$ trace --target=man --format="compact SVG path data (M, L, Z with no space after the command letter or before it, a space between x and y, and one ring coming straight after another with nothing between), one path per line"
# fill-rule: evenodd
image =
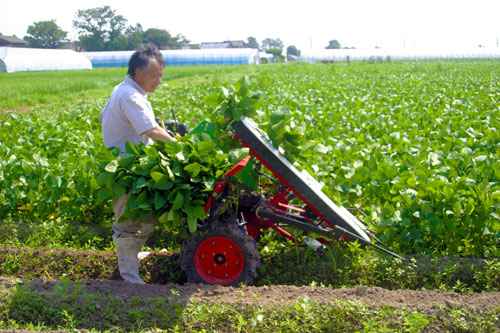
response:
M151 144L156 140L176 140L157 124L150 102L146 99L147 93L153 93L161 82L165 63L162 55L154 45L149 45L133 53L129 61L128 74L123 82L115 87L106 106L100 114L99 119L102 124L102 134L104 142L107 147L116 146L124 153L126 140L136 145L140 142ZM120 274L124 280L132 283L145 284L139 276L139 268L138 253L159 222L153 219L151 213L146 221L139 220L136 224L130 220L118 223L119 218L123 215L130 193L115 200L114 208L115 220L112 226L114 232L113 237L116 249Z

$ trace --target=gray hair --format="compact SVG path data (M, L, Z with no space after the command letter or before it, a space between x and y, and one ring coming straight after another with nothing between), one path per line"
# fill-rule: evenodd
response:
M146 72L150 65L150 59L156 59L161 66L164 67L165 63L163 56L155 45L151 43L149 43L138 50L134 52L129 61L128 66L128 70L127 74L132 77L136 76L135 75L136 69L139 69L142 73Z

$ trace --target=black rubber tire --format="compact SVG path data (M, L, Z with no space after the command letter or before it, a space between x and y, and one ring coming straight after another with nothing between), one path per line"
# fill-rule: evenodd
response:
M182 247L181 269L186 272L189 283L214 284L218 284L228 286L237 286L241 283L250 285L257 276L257 270L260 266L260 257L257 251L257 244L253 237L247 235L245 229L234 224L216 223L212 228L212 230L204 233L195 232L185 241ZM230 283L211 283L203 278L197 271L195 267L195 257L198 247L206 240L213 237L224 237L235 243L239 246L244 258L244 264L243 269L234 281Z

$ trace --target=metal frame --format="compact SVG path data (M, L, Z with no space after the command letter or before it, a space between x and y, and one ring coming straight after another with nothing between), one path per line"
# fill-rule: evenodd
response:
M258 230L268 228L272 228L286 238L295 242L299 241L279 225L286 225L330 239L342 241L358 241L363 246L368 245L402 260L406 259L393 252L379 240L371 234L365 226L345 208L336 206L320 189L316 180L310 176L300 172L276 149L272 145L266 135L262 133L255 123L248 118L244 118L235 125L237 136L245 147L249 147L251 155L241 161L222 177L215 187L212 195L204 208L210 214L205 224L209 224L216 219L224 201L224 195L231 176L233 176L246 166L253 155L280 180L283 188L273 197L267 198L262 197L258 203L253 207L240 212L241 218L234 212L235 219L238 219L240 224L246 224ZM291 192L302 200L323 222L317 222L304 214L306 210L288 204ZM324 243L329 243L325 239L317 238ZM381 245L374 244L371 238ZM295 211L303 214L296 214L290 211Z

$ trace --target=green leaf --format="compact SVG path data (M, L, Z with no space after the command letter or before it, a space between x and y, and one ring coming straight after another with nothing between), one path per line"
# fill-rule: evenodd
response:
M172 202L174 201L177 194L181 189L179 187L175 186L169 193L167 197L167 201Z
M168 181L163 183L157 184L154 185L154 188L160 190L164 190L166 191L171 189L174 185L174 183L170 181Z
M218 179L225 174L225 171L223 170L217 170L215 176L216 179Z
M175 228L176 226L178 227L183 225L182 216L182 214L177 210L176 210L172 212L174 213L173 214L172 224Z
M148 185L148 179L146 177L142 177L142 176L138 178L137 181L136 187L139 188L147 187Z
M365 136L363 132L361 132L358 136L356 140L358 144L361 144L365 142Z
M454 195L454 191L452 187L447 185L445 186L444 186L443 190L446 200L450 200L453 196Z
M127 191L127 190L124 186L119 183L114 183L113 186L113 192L116 197L121 197L125 195Z
M272 124L276 124L282 122L284 122L286 118L290 113L290 111L287 107L279 106L277 110L273 111L270 116L271 125Z
M223 87L221 87L222 95L223 99L228 99L229 97L229 90L228 92L227 88Z
M285 122L286 121L282 120L274 124L269 128L268 129L268 133L270 138L273 142L281 140L286 132L285 126Z
M125 152L117 156L118 164L118 165L123 167L128 168L132 165L137 155Z
M117 182L128 189L132 187L134 181L134 177L130 176L131 175L127 175L122 177L117 181Z
M431 207L432 206L428 203L424 203L421 207L421 211L424 217L426 217L432 212Z
M179 178L184 178L185 176L184 172L183 171L183 164L177 164L172 168L172 172L174 175L175 176ZM180 179L179 181L181 181Z
M490 195L490 197L493 201L494 200L500 201L500 191L496 191L494 192Z
M204 207L200 205L197 205L193 207L193 215L197 218L201 220L204 220L206 217L207 216L207 212L205 212Z
M149 202L148 201L148 191L146 190L142 190L142 192L140 192L135 200L135 202L137 205L141 205L141 204Z
M317 144L314 149L315 151L321 154L327 154L331 151L332 147L330 146L326 146L320 143L321 144Z
M165 168L170 179L170 180L175 181L175 177L170 167L168 166L169 165L165 166Z
M176 154L175 155L179 160L180 161L185 161L185 159L184 155L182 151L181 151Z
M247 148L236 148L230 150L228 155L229 157L229 161L234 164L237 163L247 156L248 156L249 152L249 149Z
M184 167L184 169L190 176L191 177L196 177L204 167L200 164L196 162L189 164L188 165Z
M462 153L467 155L471 155L473 153L472 149L471 149L467 147L466 147L462 149L461 152Z
M196 231L197 227L197 222L198 224L197 218L193 216L193 217L188 216L187 219L188 228L190 233L192 233Z
M60 188L62 185L62 180L60 176L56 176L54 179L54 184L56 188Z
M243 97L238 104L238 108L244 111L244 115L246 116L250 115L248 113L252 111L252 101L247 97Z
M106 186L111 187L113 182L114 182L114 173L104 172L102 172L98 174L97 179L97 184L100 186Z
M183 194L179 191L176 196L172 206L172 209L175 210L179 209L183 206L184 202L184 198Z
M156 184L161 184L167 182L169 179L168 175L165 174L160 172L151 172L150 175L152 179L153 179Z
M210 154L214 154L215 148L216 148L216 144L212 141L201 141L196 145L196 149L201 156L204 156Z
M117 148L115 147L111 147L110 150L106 150L98 152L96 155L96 162L100 163L104 163L106 164L115 159L120 154L118 153L115 155L111 150L111 148Z
M240 108L236 107L232 109L231 114L233 120L239 121L241 118L243 114L242 110Z
M150 172L150 170L153 166L155 164L134 164L131 169L132 173L134 173L141 176L149 176Z
M138 150L130 141L126 141L125 145L126 153L128 153L138 156L136 155L140 155L139 151Z
M101 188L98 193L97 197L97 201L98 203L102 203L113 198L113 196L111 190L108 188Z
M160 192L159 191L155 191L154 198L154 206L155 210L159 210L162 208L163 208L167 201L166 197Z
M237 82L236 88L237 88L238 95L241 97L243 97L247 95L249 90L247 78L243 77Z
M489 155L481 155L476 157L473 159L477 162L482 162L486 160L487 160L488 156Z
M167 223L169 220L168 218L169 212L164 212L158 219L159 222L163 223Z
M142 222L143 221L147 221L147 220L149 216L150 212L146 210L140 210L139 212L139 216Z
M117 171L118 165L118 161L116 160L114 160L110 162L105 166L104 170L111 173L115 173Z
M176 141L166 141L161 143L163 146L163 151L169 155L174 155L180 152L181 150L181 145Z

